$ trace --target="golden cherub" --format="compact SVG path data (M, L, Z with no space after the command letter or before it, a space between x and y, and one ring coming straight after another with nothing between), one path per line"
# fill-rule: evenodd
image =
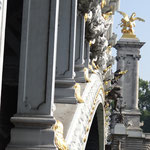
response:
M133 26L134 28L135 26L135 20L139 20L140 21L145 22L145 20L139 17L135 17L136 15L136 14L134 11L130 17L125 13L121 11L118 11L118 13L119 13L124 17L121 19L121 23L119 24L122 28L121 32L123 33L123 37L126 36L128 38L132 38L136 37L134 34Z

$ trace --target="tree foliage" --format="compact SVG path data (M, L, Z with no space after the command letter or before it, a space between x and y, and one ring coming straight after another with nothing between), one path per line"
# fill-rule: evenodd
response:
M145 133L146 132L150 132L150 82L148 81L142 80L144 79L139 79L139 109L140 109L142 114L141 116L141 120L144 121L144 126L142 127Z
M146 81L142 79L139 79L139 106L140 110L146 110L150 111L150 82Z

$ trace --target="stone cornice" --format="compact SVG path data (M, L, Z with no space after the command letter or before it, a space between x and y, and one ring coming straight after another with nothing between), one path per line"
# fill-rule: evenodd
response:
M130 40L124 41L126 40L122 41L118 41L116 45L113 47L117 49L126 47L127 48L139 48L140 49L145 43L146 42L141 42L137 40L133 41L132 42L132 38L130 42Z

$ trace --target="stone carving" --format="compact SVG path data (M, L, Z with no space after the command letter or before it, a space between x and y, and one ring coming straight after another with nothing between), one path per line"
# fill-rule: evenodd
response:
M136 129L136 127L139 128L141 123L140 121L140 117L138 116L129 116L131 117L127 116L129 117L124 116L124 123L127 128L135 127Z
M94 115L98 105L100 104L98 103L103 103L104 101L104 94L102 86L102 82L99 75L97 74L92 74L90 78L91 82L90 82L87 84L82 96L83 99L85 99L85 103L80 104L78 107L73 119L72 123L73 123L70 127L69 131L67 132L70 133L66 136L66 140L69 146L69 149L74 150L78 150L85 149L87 139L89 131L93 118ZM73 124L78 124L78 126L77 126Z
M111 47L115 46L117 42L117 34L113 33L112 34L112 35L109 40L108 42Z
M101 10L101 9L100 5L97 5L96 8L95 7L92 11L91 9L92 13L92 17L90 21L87 21L86 26L86 38L88 41L92 40L98 36L98 35L102 35L101 36L105 33L103 32L106 32L111 22L105 20L102 15Z
M88 65L88 67L91 72L92 73L96 73L93 68L92 65Z
M84 101L81 96L81 92L80 94L81 90L80 85L81 84L77 83L74 85L75 91L75 96L77 100L79 103L83 103Z
M113 66L111 64L107 66L108 67L103 70L103 74L104 74Z
M102 13L104 14L108 12L112 12L114 15L114 13L118 8L119 4L119 0L109 0L108 2L107 0L107 4L102 8Z
M105 144L109 144L111 139L110 125L111 117L110 119L111 113L111 107L109 103L108 104L106 100L105 102L105 106L104 104L105 112Z
M104 14L103 15L104 19L107 20L110 18L111 15L112 17L113 13L114 12L110 11Z
M120 123L124 124L124 116L122 112L123 112L123 110L126 106L127 105L122 103L124 102L120 99L119 104L119 114L117 114L116 119L116 123Z
M83 13L81 14L89 13L90 10L98 5L98 1L94 0L78 0L78 8L79 12Z
M91 63L93 68L97 70L99 69L99 66L95 64L97 60L97 56L95 60L94 58Z
M123 55L120 54L120 56L116 56L116 60L119 61L120 60L124 60L127 56L124 54L125 55L121 54Z
M112 20L105 20L101 12L101 7L99 3L92 11L92 18L86 22L86 30L85 28L86 33L85 37L87 41L94 41L90 48L90 52L91 52L90 56L91 62L94 59L96 59L95 64L99 66L100 67L104 65L105 63L106 62L102 60L104 60L107 58L103 59L104 55L106 48L107 50L108 45L108 41L106 37L106 33L108 30L112 22L110 21Z
M88 70L89 72L88 68L84 68L84 77L86 82L91 82L91 81L88 75Z
M58 149L61 150L69 150L67 145L63 136L63 124L58 120L56 120L56 122L53 127L53 129L55 133L55 143Z
M127 73L128 71L127 70L123 71L122 72L119 68L114 74L114 78L111 80L111 84L115 84L119 82L118 81L122 76L123 75Z
M109 100L113 100L114 102L114 104L113 109L117 111L118 111L117 107L117 103L119 98L122 98L121 93L121 87L119 86L114 86L113 88L109 90L107 96L106 94L106 98L109 102Z

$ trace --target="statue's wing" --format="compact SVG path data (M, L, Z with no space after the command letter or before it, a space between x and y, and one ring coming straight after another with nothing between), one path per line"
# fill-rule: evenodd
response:
M129 16L125 13L121 11L116 11L119 13L124 17L125 21L129 22L127 21L129 21Z
M145 20L139 17L136 17L135 16L134 21L137 20L144 22L145 22Z

